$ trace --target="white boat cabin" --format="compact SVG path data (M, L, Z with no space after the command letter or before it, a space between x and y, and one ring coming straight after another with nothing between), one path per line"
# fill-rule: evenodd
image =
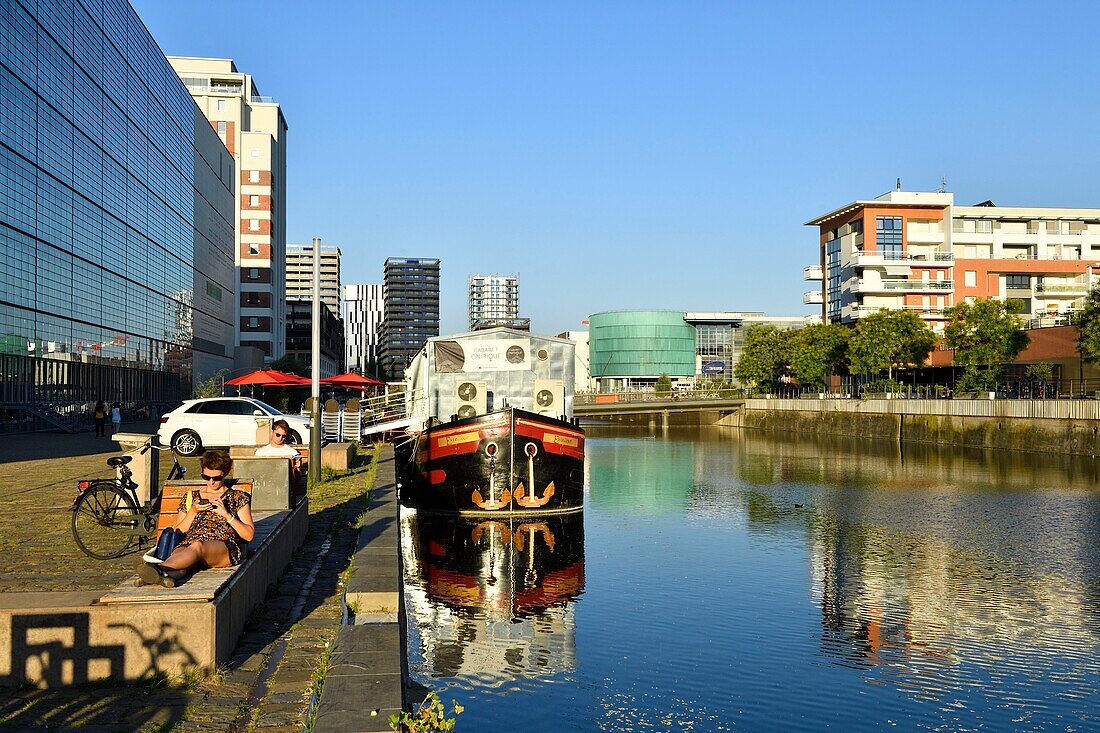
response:
M429 418L444 422L512 407L561 419L571 419L573 414L574 344L569 340L540 336L505 328L494 329L430 338L406 370L408 413L416 425L423 426Z

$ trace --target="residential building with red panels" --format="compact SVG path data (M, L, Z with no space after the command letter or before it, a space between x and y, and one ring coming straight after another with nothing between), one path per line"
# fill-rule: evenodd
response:
M1078 310L1100 271L1100 209L1001 207L988 201L974 206L955 206L953 193L908 192L897 190L869 200L857 200L805 223L819 229L819 262L804 269L804 279L820 283L823 288L805 293L805 303L820 303L825 323L856 324L860 319L884 309L905 309L918 314L935 329L941 331L946 321L945 309L959 303L987 297L1020 299L1027 319L1056 317Z
M171 56L167 59L236 162L236 262L240 292L235 316L237 345L258 348L269 363L286 352L286 144L288 127L279 103L261 94L252 75L240 72L232 60ZM268 277L256 276L256 272L269 273Z

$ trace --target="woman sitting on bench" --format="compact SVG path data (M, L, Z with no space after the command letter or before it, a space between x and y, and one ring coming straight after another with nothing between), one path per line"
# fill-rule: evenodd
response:
M206 485L191 492L190 508L179 517L173 529L183 533L183 537L168 559L158 566L139 558L136 569L138 576L135 585L157 584L171 588L190 571L205 568L223 568L239 564L243 558L248 541L254 537L255 529L250 509L250 496L246 492L226 487L224 481L232 469L233 461L225 452L208 451L201 458L202 478Z

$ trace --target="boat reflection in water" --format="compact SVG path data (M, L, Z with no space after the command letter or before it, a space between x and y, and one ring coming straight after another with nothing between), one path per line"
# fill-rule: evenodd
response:
M576 666L574 601L584 588L584 553L583 512L518 518L467 518L403 509L401 518L407 607L415 627L409 642L414 665L433 677L449 677L475 685L496 685L523 678L550 675L573 670Z

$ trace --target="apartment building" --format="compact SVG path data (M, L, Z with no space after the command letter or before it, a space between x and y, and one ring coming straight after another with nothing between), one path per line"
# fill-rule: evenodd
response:
M168 405L191 393L192 383L233 365L233 324L224 311L234 303L232 159L209 126L201 123L193 101L129 3L4 0L0 33L0 309L0 433L56 427L58 420L84 416L86 406L102 398L129 406Z
M287 244L285 264L286 300L291 301L306 300L311 302L313 295L313 244ZM322 304L338 319L342 318L341 251L338 246L321 244L321 253L320 291Z
M972 206L955 206L953 193L908 192L897 190L869 200L857 200L805 223L819 229L819 263L805 268L803 277L824 287L804 294L805 303L821 303L824 322L850 324L883 309L904 309L917 313L936 330L942 330L946 321L945 309L960 302L989 297L1018 299L1024 304L1024 316L1034 319L1078 310L1100 270L1100 209L1001 207L988 201Z
M470 330L488 327L519 321L519 275L488 275L476 274L468 276L468 321Z
M268 362L285 353L285 330L286 326L284 265L286 246L286 156L287 125L279 103L261 94L252 75L240 72L232 60L172 56L167 59L235 161L238 169L234 184L235 206L235 260L238 278L238 301L234 320L237 344L260 349Z
M286 354L306 364L311 364L313 356L312 327L312 303L304 300L291 300L286 303L287 322L286 333L287 348ZM345 352L343 324L339 318L326 308L322 308L320 323L320 344L319 365L322 378L336 375L345 372L344 361Z
M383 283L349 285L344 287L344 315L346 366L348 370L371 376L377 376L381 338L381 329L384 311Z
M428 338L439 335L439 307L440 263L439 259L419 258L388 258L384 265L384 313L382 343L380 351L381 368L387 380L403 379L405 367L422 347Z

